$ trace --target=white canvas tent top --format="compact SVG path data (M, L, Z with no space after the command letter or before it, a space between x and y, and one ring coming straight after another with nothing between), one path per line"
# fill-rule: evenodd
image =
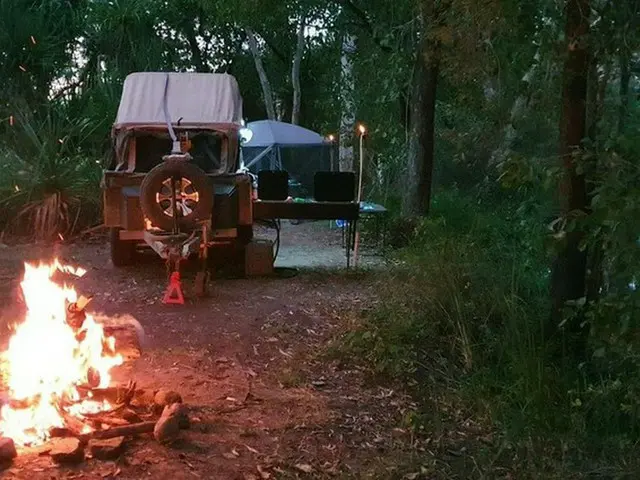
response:
M242 118L242 100L237 82L233 76L226 74L190 73L139 72L128 75L125 80L114 129L124 128L135 125L140 126L167 125L168 121L175 126L179 120L181 125L212 126L241 126Z

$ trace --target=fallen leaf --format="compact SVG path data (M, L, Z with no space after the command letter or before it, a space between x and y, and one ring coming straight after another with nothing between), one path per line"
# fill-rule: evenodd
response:
M313 472L313 468L311 465L305 464L296 464L295 467L298 470L305 473L311 473Z
M250 451L252 453L257 454L259 455L260 453L255 449L247 445L244 446L248 449L246 450Z
M225 452L221 455L225 458L231 460L235 460L237 458L233 453L227 452Z
M231 453L236 457L239 457L240 455L238 451L236 449L232 449Z
M278 348L280 354L289 358L292 358L293 356L293 355L289 353L282 350L283 349Z
M271 474L267 472L259 465L257 465L257 469L260 474L260 475L263 480L268 480L270 477L271 479Z

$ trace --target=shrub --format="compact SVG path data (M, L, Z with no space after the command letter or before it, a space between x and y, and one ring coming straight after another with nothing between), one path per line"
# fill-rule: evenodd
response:
M424 412L433 407L428 400L445 385L452 385L477 418L488 416L512 442L547 456L550 462L575 461L574 470L581 470L602 461L611 462L607 455L616 455L616 461L631 449L639 435L640 385L638 377L637 335L633 326L638 317L628 316L630 309L637 308L637 299L616 297L617 302L609 304L606 296L594 305L585 305L588 320L593 326L590 346L595 353L593 359L558 358L555 353L562 344L561 332L544 332L550 313L549 291L550 259L544 249L546 212L540 208L522 208L519 201L485 205L471 194L463 195L455 191L439 192L434 201L433 214L418 226L412 245L396 253L396 268L380 275L380 304L354 329L341 338L341 348L366 360L377 375L403 380L416 394L416 400L425 399ZM604 325L627 325L625 343L620 342L620 329L603 334Z
M5 211L4 222L0 227L13 234L29 236L37 240L50 240L60 235L65 236L78 228L96 221L100 206L99 186L102 161L86 157L81 150L84 135L90 134L90 126L85 123L69 121L52 108L41 120L27 114L17 115L15 126L0 147L0 166L4 174L0 177L0 207Z

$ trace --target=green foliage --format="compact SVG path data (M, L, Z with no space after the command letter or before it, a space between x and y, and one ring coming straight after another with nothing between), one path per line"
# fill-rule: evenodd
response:
M369 326L374 328L351 337L352 345L357 346L360 341L373 341L376 347L365 346L362 351L381 374L412 376L422 367L445 360L453 370L468 372L485 363L499 343L486 347L496 339L495 333L502 331L507 323L523 313L523 299L535 300L543 309L542 292L546 285L547 270L544 266L544 253L534 239L541 239L542 225L533 218L522 218L516 209L502 208L477 215L478 204L455 193L440 193L435 199L433 216L418 226L411 245L400 253L401 267L383 279L386 289L383 305L374 315ZM504 335L510 341L527 339L531 332L516 332L523 336Z
M416 399L427 399L417 412L419 416L433 408L431 401L446 386L456 389L474 418L489 418L502 429L505 442L545 455L546 459L519 466L534 476L542 464L550 463L552 470L574 472L605 465L623 452L628 452L638 434L638 423L640 383L635 373L639 365L635 350L629 350L635 335L634 320L622 313L639 305L629 301L630 292L616 298L617 304L602 300L590 311L588 319L593 323L594 358L579 364L568 356L558 361L552 354L554 345L563 343L562 332L544 332L549 315L548 290L550 258L544 247L546 211L521 208L519 200L509 197L487 202L483 196L447 190L435 196L432 215L418 227L411 245L397 252L395 268L379 278L380 303L378 307L340 339L341 348L354 358L363 358L377 375L402 381L416 392ZM626 326L627 342L621 343L621 332L597 332L604 325ZM606 338L619 349L615 354L606 347L597 347L599 338ZM555 453L565 449L564 458Z
M30 232L37 240L50 240L59 235L65 235L86 222L86 216L81 216L83 212L92 220L99 211L99 197L94 194L99 187L101 166L99 161L86 157L81 150L87 136L93 135L92 126L84 121L74 121L60 116L56 110L52 110L41 120L26 113L16 115L16 124L9 137L0 146L0 162L3 172L0 182L0 206L7 215L6 226L18 232Z

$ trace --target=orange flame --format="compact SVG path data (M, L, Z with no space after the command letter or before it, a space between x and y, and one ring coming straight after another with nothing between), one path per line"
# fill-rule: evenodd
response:
M82 413L97 412L110 408L109 402L98 402L90 399L81 400L77 386L87 383L87 374L90 368L99 374L101 388L110 384L110 368L123 363L122 357L115 353L115 340L111 337L105 338L102 327L88 313L79 333L67 323L68 306L78 300L77 292L72 288L58 285L52 278L57 270L79 276L85 274L84 270L61 266L57 260L48 265L25 265L25 272L21 287L27 309L25 320L16 325L7 349L2 355L2 372L4 387L11 401L0 409L0 434L11 438L19 446L40 444L48 439L50 429L54 427L66 427L64 417L67 413L83 421ZM92 427L86 426L85 431L90 431Z

